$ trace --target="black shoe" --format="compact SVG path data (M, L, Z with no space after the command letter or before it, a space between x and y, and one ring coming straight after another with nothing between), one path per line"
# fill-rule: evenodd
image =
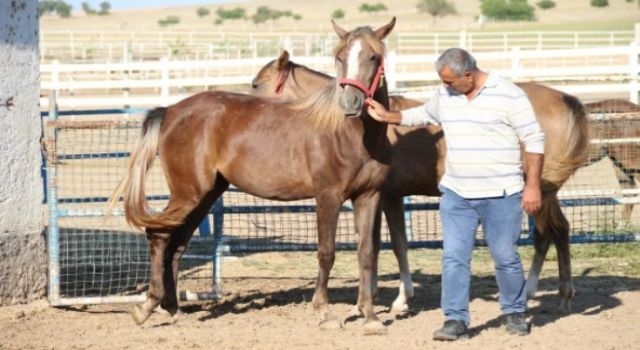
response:
M442 328L433 333L433 340L444 341L453 341L461 339L469 339L469 331L466 325L463 321L459 320L447 320Z
M530 326L526 319L526 313L512 313L506 315L506 319L505 323L507 332L511 334L515 334L523 336L529 334L530 330Z

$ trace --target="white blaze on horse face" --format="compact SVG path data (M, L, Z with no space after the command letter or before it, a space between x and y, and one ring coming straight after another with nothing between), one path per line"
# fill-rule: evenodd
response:
M359 70L359 55L362 50L361 40L356 40L352 45L349 52L347 63L347 70L346 79L354 79L358 76Z

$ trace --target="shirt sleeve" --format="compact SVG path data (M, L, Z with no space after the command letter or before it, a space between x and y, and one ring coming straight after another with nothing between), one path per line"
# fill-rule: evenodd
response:
M409 126L419 126L429 124L440 125L439 110L438 106L439 104L439 88L424 105L404 110L401 111L402 119L400 125Z
M536 118L532 105L524 92L521 93L521 94L514 98L508 117L510 123L520 141L524 146L526 152L533 153L544 153L544 148L545 136Z

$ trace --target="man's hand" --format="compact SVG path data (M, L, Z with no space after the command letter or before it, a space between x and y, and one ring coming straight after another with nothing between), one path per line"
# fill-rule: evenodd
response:
M402 117L399 112L389 112L383 105L369 97L366 101L368 105L367 111L370 116L377 121L395 124L400 124Z
M536 213L541 207L542 202L541 201L541 192L539 186L525 186L522 197L521 207L523 208L528 215L532 215Z

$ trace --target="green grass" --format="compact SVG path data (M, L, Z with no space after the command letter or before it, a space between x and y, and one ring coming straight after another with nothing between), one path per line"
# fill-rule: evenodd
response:
M626 243L575 244L571 246L573 276L587 275L632 276L640 277L640 242ZM239 276L286 277L308 278L313 280L317 275L317 261L315 252L287 252L283 253L270 253L248 254L232 264L240 264L239 269L227 270L228 262L223 268L232 275ZM413 273L417 273L438 275L441 271L441 259L442 251L438 249L411 249L409 253L410 268ZM336 255L336 260L331 274L332 278L353 279L358 277L358 265L356 251L339 251ZM493 264L488 248L481 247L474 250L472 261L472 271L475 276L494 275ZM379 275L393 275L398 273L397 263L394 254L389 250L385 250L380 253L379 266ZM543 277L557 277L556 251L553 245L549 250L542 274ZM533 246L521 246L519 250L525 269L529 268L534 252Z

